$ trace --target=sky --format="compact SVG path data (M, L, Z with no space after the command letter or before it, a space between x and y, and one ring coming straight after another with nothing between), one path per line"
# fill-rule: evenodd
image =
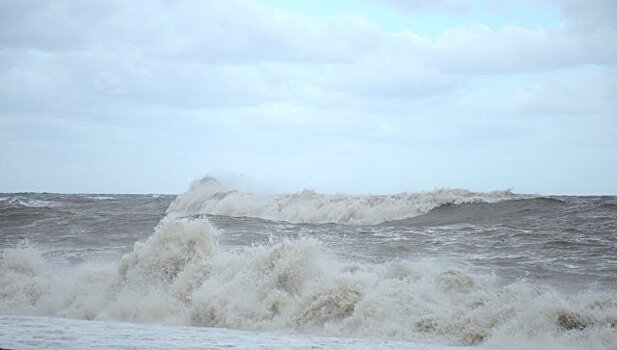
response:
M558 194L617 194L617 0L410 0L270 1L210 0L151 1L95 0L84 1L4 0L0 2L0 192L41 191L75 193L182 193L194 179L209 175L269 191L286 192L308 188L327 193L383 194L439 188L465 188L478 191L511 189L519 193Z

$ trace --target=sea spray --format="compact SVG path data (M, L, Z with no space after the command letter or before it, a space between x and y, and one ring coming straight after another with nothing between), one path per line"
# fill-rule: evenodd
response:
M32 247L28 241L21 241L13 248L6 248L0 251L0 310L6 311L10 311L15 309L29 311L35 308L46 288L47 267L43 258L39 251Z
M287 239L237 251L228 251L215 244L219 233L207 219L165 218L149 239L136 244L134 250L116 263L104 265L82 265L53 272L33 247L4 248L0 262L0 309L4 312L170 324L225 327L246 330L277 330L326 335L372 337L452 344L502 344L506 339L523 343L550 344L564 348L610 349L611 344L617 344L617 297L612 293L582 292L569 295L551 288L522 281L504 285L496 276L475 273L459 267L427 262L392 261L380 264L342 262L333 257L318 239Z

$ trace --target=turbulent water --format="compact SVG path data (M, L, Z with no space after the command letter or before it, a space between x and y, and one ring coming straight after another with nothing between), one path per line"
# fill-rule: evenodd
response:
M498 348L583 349L617 349L617 197L546 197L514 194L508 191L476 193L460 189L381 196L325 195L309 191L285 195L260 195L233 190L208 177L193 184L182 196L123 195L2 194L0 202L0 316L0 341L15 339L1 333L10 324L32 324L32 316L184 326L217 327L247 331L362 338L384 341L409 341L436 345L467 345Z

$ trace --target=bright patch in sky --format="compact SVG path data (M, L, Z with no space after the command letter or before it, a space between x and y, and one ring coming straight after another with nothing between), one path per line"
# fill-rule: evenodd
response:
M308 15L325 21L330 20L342 14L351 14L366 18L379 27L389 31L399 31L408 30L433 39L438 38L443 32L449 28L473 24L482 24L495 29L499 29L505 26L514 25L529 28L558 26L563 20L559 14L559 10L555 3L523 1L514 2L498 1L453 1L449 2L437 1L381 1L375 0L307 1L271 0L267 2L275 7Z

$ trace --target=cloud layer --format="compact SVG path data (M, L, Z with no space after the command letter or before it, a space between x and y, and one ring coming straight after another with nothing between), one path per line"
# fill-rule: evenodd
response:
M387 30L380 19L371 18L371 9L420 14L428 12L459 16L476 11L476 1L386 1L382 2L358 1L354 7L327 18L257 2L231 1L128 2L120 1L5 1L0 4L0 132L5 190L178 192L189 180L208 170L251 175L263 181L290 187L315 186L328 191L388 191L449 186L490 188L513 187L526 191L617 192L611 183L578 184L574 177L555 182L552 178L571 166L588 168L594 156L617 150L610 134L617 131L616 121L617 7L614 2L546 1L542 6L558 8L562 21L556 26L530 26L507 23L497 28L481 23L467 23L445 28L437 38L411 30ZM527 175L533 165L547 169L549 176L509 177L501 169L509 158ZM571 154L558 161L546 152L546 144L554 145L554 152ZM518 157L519 152L539 151L537 159ZM615 176L617 165L613 159L605 169ZM64 172L76 180L66 185ZM580 170L588 177L597 177L592 171ZM441 175L455 169L460 174ZM153 177L163 167L169 170ZM36 170L45 169L51 178Z

